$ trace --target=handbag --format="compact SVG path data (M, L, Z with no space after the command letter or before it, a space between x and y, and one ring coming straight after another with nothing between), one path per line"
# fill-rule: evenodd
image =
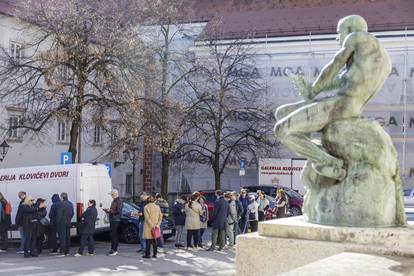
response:
M254 212L249 212L248 216L248 220L251 221L256 221L257 220L256 216L256 212L252 211Z
M48 226L50 223L50 221L45 217L44 217L40 219L40 224L44 226Z
M161 237L161 232L159 227L153 227L151 230L151 234L153 238L153 239L157 239Z

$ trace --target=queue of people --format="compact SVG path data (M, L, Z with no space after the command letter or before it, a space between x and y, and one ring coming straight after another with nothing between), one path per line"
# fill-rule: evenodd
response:
M36 257L42 253L43 240L44 234L48 231L50 254L69 255L71 222L74 215L73 205L69 200L67 193L55 194L51 198L52 204L48 215L46 207L46 200L41 198L35 199L22 191L17 194L20 200L15 220L21 237L20 246L17 253L23 253L25 258ZM258 222L266 219L266 213L269 209L269 201L263 191L257 191L257 197L243 189L239 193L233 192L224 192L218 189L215 193L216 199L212 216L212 228L211 243L207 251L223 250L225 246L232 247L236 244L237 234L257 231ZM175 241L175 247L180 248L185 246L190 250L194 248L203 248L206 244L203 240L203 235L208 226L210 214L204 196L199 192L195 192L188 198L183 195L176 199L172 211L176 230ZM139 210L130 214L138 219L138 240L141 247L136 251L143 254L143 258L156 258L159 251L163 246L163 242L161 225L164 216L168 216L168 203L158 193L155 197L143 191L140 196ZM87 208L78 219L78 229L80 236L80 247L74 256L91 256L95 254L93 237L98 214L95 200L90 199ZM114 189L110 194L113 198L110 208L103 208L110 225L111 247L107 255L114 256L118 254L119 232L123 203L119 196L118 191ZM0 192L0 252L8 249L7 233L11 225L11 205ZM289 215L288 199L284 191L279 189L273 211L279 217L285 217ZM186 230L186 245L182 239ZM87 253L83 252L87 246Z

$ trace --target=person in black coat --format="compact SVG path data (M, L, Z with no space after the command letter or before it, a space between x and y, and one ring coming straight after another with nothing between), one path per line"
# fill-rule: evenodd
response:
M11 225L11 215L6 212L6 208L7 204L10 204L3 195L4 194L0 193L0 205L2 217L1 215L0 220L0 235L1 247L0 251L6 251L8 248L8 230L10 229Z
M80 247L77 254L74 255L77 257L82 256L86 243L88 243L88 251L87 255L93 255L94 253L94 241L93 237L95 230L95 225L97 218L96 200L89 200L87 210L82 214L81 219L81 227L80 231L81 235L80 243Z
M31 196L27 196L24 202L21 206L21 212L23 229L25 238L24 249L24 258L34 257L38 257L36 246L37 224L38 221L37 216L38 208L36 208L34 204L34 200ZM44 207L44 203L42 203L38 206Z
M186 216L185 209L185 204L187 200L186 196L182 195L180 198L176 200L174 205L173 208L173 213L176 231L175 243L175 247L183 247L182 243L182 239L184 228Z
M57 211L56 221L60 243L60 253L65 255L65 256L69 254L70 242L70 233L71 221L74 215L74 211L73 204L68 200L68 196L65 192L61 194L61 202L59 207Z
M18 227L18 229L20 236L20 246L18 250L17 249L17 253L24 253L24 249L25 239L23 226L22 215L22 206L25 200L26 196L26 192L22 191L21 190L18 194L20 201L16 215L15 219L15 223Z
M207 251L214 251L218 240L219 242L219 246L218 250L222 250L224 248L226 235L227 219L229 212L229 205L228 201L224 198L222 190L217 190L216 195L217 199L214 204L213 219L212 238L212 242L211 246Z
M58 252L58 246L56 237L57 235L57 221L56 221L59 208L61 208L61 202L60 198L58 194L53 194L51 199L52 203L49 214L50 223L48 228L49 232L49 242L48 246L51 250L49 253L54 254Z
M37 253L40 254L42 253L42 249L44 238L44 233L46 232L46 228L47 226L42 224L41 221L44 221L45 217L46 217L47 213L45 202L45 199L39 198L34 205L37 210L36 217L37 221L35 222L36 226L35 225L36 231L35 235Z

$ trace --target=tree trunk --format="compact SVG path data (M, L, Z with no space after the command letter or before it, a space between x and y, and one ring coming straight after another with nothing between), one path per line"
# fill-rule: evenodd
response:
M221 173L216 171L215 169L214 173L215 177L215 189L217 190L221 190Z
M221 190L221 175L219 163L219 159L215 158L212 165L214 173L215 179L215 189L217 190Z
M168 192L168 186L169 168L171 159L169 155L163 153L162 156L162 165L161 188L161 193L164 199L165 197L166 199Z
M70 138L69 147L68 151L72 153L72 162L76 164L76 158L78 146L78 136L81 140L81 137L79 137L79 133L81 125L81 119L83 107L83 100L84 90L86 82L86 78L79 77L80 80L78 84L78 89L76 99L76 107L74 116L72 118L72 122L70 134Z
M75 163L76 163L77 148L78 142L78 137L80 125L80 120L78 119L76 119L72 121L72 124L70 132L70 138L69 147L68 151L72 153L72 162Z

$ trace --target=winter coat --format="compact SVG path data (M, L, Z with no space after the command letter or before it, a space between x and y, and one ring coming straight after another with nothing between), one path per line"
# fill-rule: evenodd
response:
M160 228L160 227L162 220L163 215L162 214L159 206L158 206L154 203L151 202L146 205L144 209L144 220L143 235L143 239L153 239L152 234L151 232L152 228L156 227Z
M114 199L113 198L109 211L107 212L109 215L109 219L111 222L114 221L119 221L121 220L122 208L123 204L121 199L118 197Z
M22 207L24 200L23 198L19 204L19 205L16 215L15 219L15 223L16 225L21 227L22 225L23 227L23 218Z
M10 230L11 222L11 216L10 214L6 214L5 211L6 206L7 202L6 200L2 201L1 202L1 208L0 208L2 213L0 221L1 226L8 230L9 228Z
M239 200L237 200L235 201L237 213L237 221L238 221L245 215L245 211L241 201ZM246 207L247 209L247 206Z
M209 215L208 207L205 203L203 207L202 205L202 211L201 215L205 217L206 218L205 222L201 222L200 220L200 229L207 229L208 225L208 221Z
M243 198L244 197L240 196L239 200L241 203L243 207L243 213L242 217L244 217L246 213L247 209L247 207L249 204L249 200L247 196Z
M258 210L262 212L266 211L268 209L269 205L269 201L265 196L262 200L260 197L257 200L258 206Z
M276 202L277 214L277 218L282 218L287 217L288 213L287 199L279 198L278 197Z
M54 194L52 197L52 203L49 214L50 223L51 225L55 225L57 224L56 221L58 210L62 207L61 202L59 196L60 195Z
M185 228L187 230L196 230L200 229L201 226L200 215L202 212L202 208L200 204L196 201L192 201L191 209L188 202L185 206L185 211L186 215Z
M90 206L92 207L88 207L81 217L81 226L80 230L81 234L94 234L95 230L95 226L97 218L97 210L95 206Z
M248 205L246 213L246 220L249 221L258 221L258 206L259 206L257 202L255 200ZM254 214L251 216L249 216L250 213Z
M220 230L225 230L227 225L227 219L229 212L229 203L223 198L225 197L221 197L216 200L214 204L213 221L213 228Z
M36 205L35 207L37 210L35 217L36 217L37 221L35 222L37 226L36 228L37 230L36 236L39 237L43 235L46 231L46 226L41 225L40 221L41 219L46 217L47 213L47 212L46 208L40 208Z
M36 222L38 221L37 216L37 208L33 207L35 206L31 206L24 204L18 207L21 209L21 222L24 229L30 229L35 228Z
M56 221L57 225L68 227L70 227L72 218L73 218L74 214L74 210L73 205L70 201L66 200L65 200L61 202L59 208L58 206Z
M160 200L156 200L155 203L157 205L160 207L161 211L163 214L167 214L168 216L169 210L169 205L167 201L163 199L158 199Z
M144 209L147 204L147 201L144 201L140 203L137 205L141 208L139 208L139 212L143 214L143 215L139 216L139 221L142 222L144 221L144 213Z
M227 219L228 224L231 225L237 222L237 209L236 204L234 200L231 200L229 203L229 213Z
M186 214L185 211L185 201L181 199L177 199L173 207L173 213L175 225L185 225Z

